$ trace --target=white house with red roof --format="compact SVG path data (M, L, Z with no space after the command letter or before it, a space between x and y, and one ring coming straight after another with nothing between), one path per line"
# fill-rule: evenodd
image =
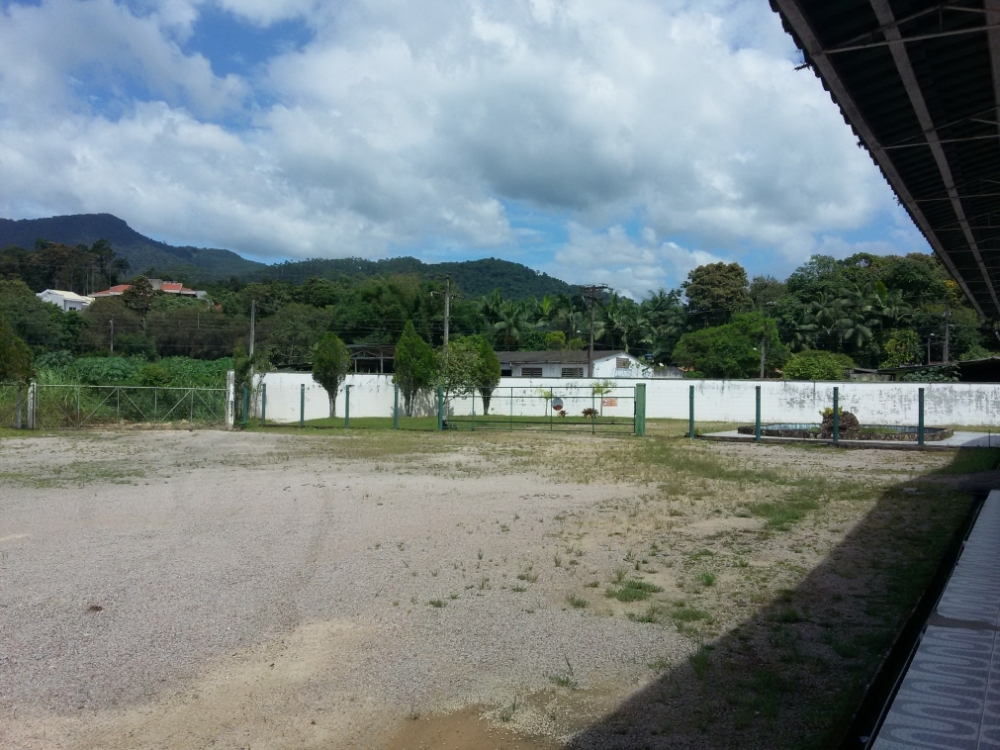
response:
M149 279L149 282L154 291L159 291L164 293L200 299L207 299L207 292L199 290L193 290L186 287L180 282L168 281L164 281L160 279ZM129 284L120 284L110 287L109 289L93 293L89 295L92 299L119 296L132 286Z

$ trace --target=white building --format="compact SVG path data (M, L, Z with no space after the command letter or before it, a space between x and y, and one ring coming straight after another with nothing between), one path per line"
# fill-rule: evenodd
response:
M55 290L48 290L35 294L42 301L57 305L63 312L72 311L81 311L88 307L94 300L88 297L82 296L69 291Z
M621 351L611 352L603 351L594 353L593 372L588 375L588 351L557 351L515 352L497 352L503 377L585 378L683 378L683 374L677 367L658 367L642 362L632 355Z

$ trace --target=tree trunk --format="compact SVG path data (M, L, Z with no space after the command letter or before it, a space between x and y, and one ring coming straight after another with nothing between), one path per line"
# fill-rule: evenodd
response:
M483 405L483 412L484 416L487 416L489 412L489 408L491 400L492 393L492 389L481 388L480 391L482 399Z
M336 417L336 413L335 409L336 403L336 393L330 394L328 391L329 407L329 413L331 419Z

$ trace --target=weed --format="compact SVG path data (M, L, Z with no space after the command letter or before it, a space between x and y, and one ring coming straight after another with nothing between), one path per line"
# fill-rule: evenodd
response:
M587 588L598 588L600 585L599 581L595 580L583 585Z
M565 687L571 689L575 689L578 685L574 678L574 671L568 657L564 656L568 670L563 675L554 675L550 676L550 681L560 687Z
M587 599L571 594L567 596L567 602L574 608L580 609L587 607L589 603Z
M779 623L786 624L793 624L801 622L803 619L801 614L794 607L786 607L781 610L774 616L774 620Z
M634 622L643 623L658 623L662 622L663 614L662 608L654 604L650 604L644 612L638 614L630 612L627 615L628 619Z
M530 565L527 570L517 575L517 579L523 581L530 583L535 583L538 579L538 574L532 571Z
M501 524L499 529L503 532L509 532L511 527L507 524Z
M516 593L523 593L527 591L527 587L519 585L513 585L510 590Z
M696 678L700 680L704 680L710 664L710 655L713 647L709 645L702 645L697 652L688 658L694 671Z
M477 555L479 560L482 560L484 555L483 550L480 548L478 551Z
M561 556L557 553L558 554L555 554L553 558L555 567L559 568L560 567L562 566L562 560Z
M460 599L459 598L459 594L458 594L453 593L449 595L449 599L454 600Z
M513 719L517 709L517 700L515 697L509 707L505 707L498 715L498 719L502 722L507 723Z
M629 572L627 568L619 566L614 569L613 574L613 579L615 584L621 584L627 577Z
M704 572L698 576L698 580L707 587L713 586L716 580L716 576L709 572Z
M429 606L436 608L443 608L447 603L441 599L433 599L428 602Z
M738 556L735 560L735 563L738 568L749 568L749 563L746 559Z
M651 594L655 593L659 593L663 591L662 587L643 581L632 579L625 582L617 589L609 589L605 594L610 598L614 598L622 602L632 602L648 599Z
M711 619L709 614L702 610L692 607L687 606L682 603L675 603L675 608L670 611L670 618L676 621L685 623Z

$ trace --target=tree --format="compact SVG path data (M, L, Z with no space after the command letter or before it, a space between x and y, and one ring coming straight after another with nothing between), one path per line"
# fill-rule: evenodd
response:
M804 350L791 356L783 368L783 375L786 380L841 380L845 379L847 369L854 367L854 363L848 355L819 350Z
M501 378L501 368L499 360L492 347L484 337L479 337L478 355L476 365L476 386L482 398L484 415L488 415L492 393L499 383Z
M923 352L917 333L911 329L891 330L890 337L884 346L885 357L881 364L882 368L892 368L912 364L918 364L922 362Z
M407 417L412 416L413 400L419 392L433 384L437 371L436 359L433 350L417 333L411 321L407 322L395 347L393 382L400 387L404 401L404 410Z
M746 271L737 263L727 264L721 262L700 266L692 270L682 287L688 300L688 315L703 327L720 325L728 321L732 314L750 309L750 301Z
M565 349L567 343L565 333L562 331L552 331L545 334L545 351L559 351Z
M479 351L478 343L473 337L452 339L448 346L441 348L437 353L437 384L443 388L446 402L452 395L461 396L469 395L477 388Z
M312 373L314 381L320 384L326 391L328 395L330 408L330 417L336 417L335 402L337 394L351 363L350 354L346 346L338 336L331 332L326 332L318 342L313 357Z
M151 309L156 293L146 276L138 276L131 283L130 287L121 295L122 301L126 307L133 311L144 320Z
M31 379L33 375L33 355L28 345L16 335L13 328L4 318L0 316L0 382L12 382L23 383Z
M775 321L758 313L741 313L734 316L730 323L685 334L680 340L673 354L674 360L682 366L691 368L706 377L719 378L747 378L759 375L761 356L760 346L764 344L765 372L781 367L788 358L788 349L780 340Z

